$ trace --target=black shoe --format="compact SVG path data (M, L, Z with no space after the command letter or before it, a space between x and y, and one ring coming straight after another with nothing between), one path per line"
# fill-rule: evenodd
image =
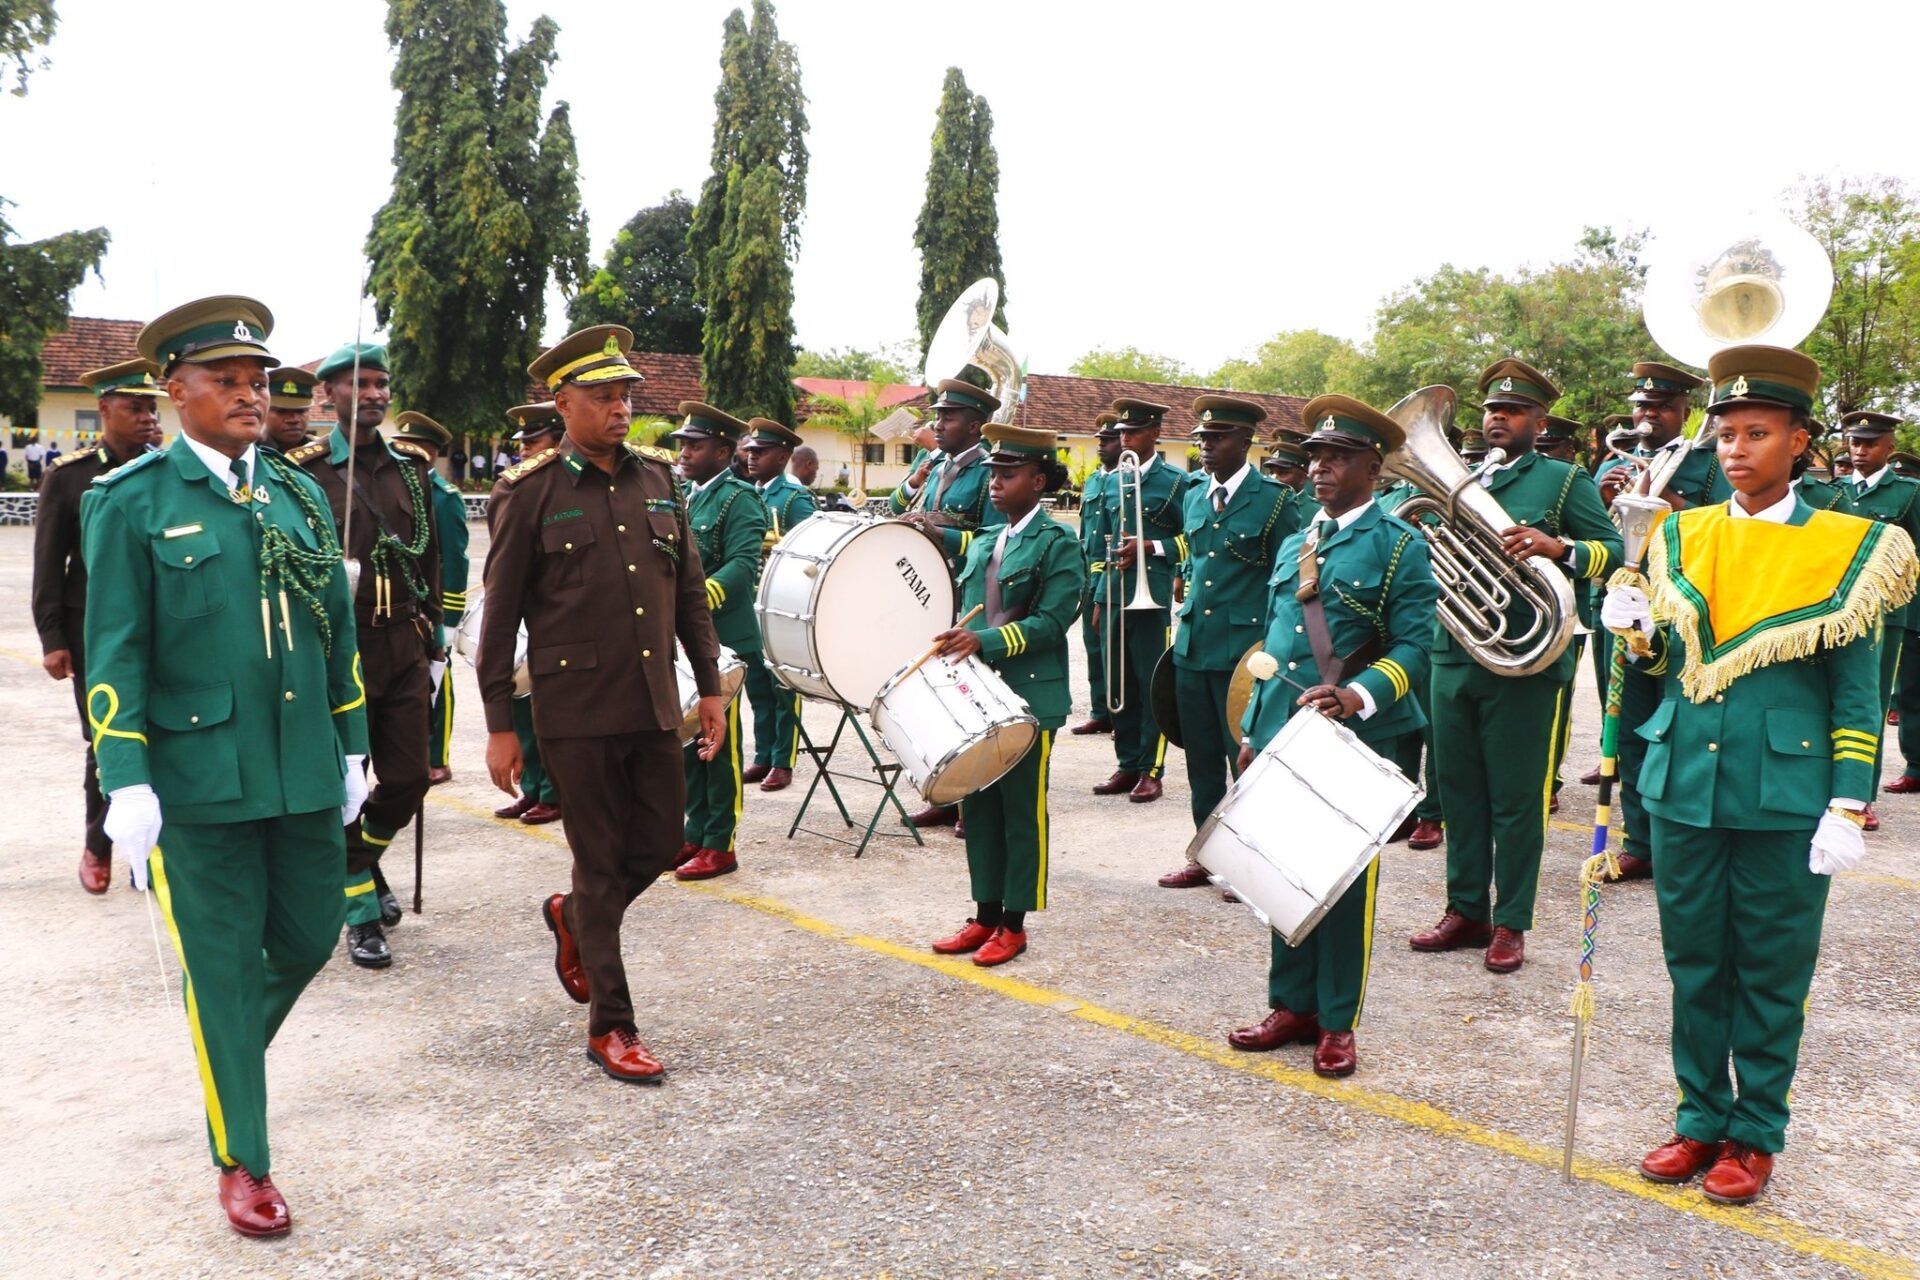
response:
M400 923L403 915L402 909L395 895L390 891L381 891L378 895L381 921L384 926L390 928Z
M392 962L392 955L379 922L370 922L365 924L349 925L347 933L347 948L351 962L361 967L377 969L389 967Z

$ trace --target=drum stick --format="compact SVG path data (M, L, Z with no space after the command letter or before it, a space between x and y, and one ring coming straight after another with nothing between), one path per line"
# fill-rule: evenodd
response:
M924 664L938 654L941 646L937 643L896 678L894 683L901 683L919 670ZM956 622L954 629L961 629L984 610L984 604L976 606Z

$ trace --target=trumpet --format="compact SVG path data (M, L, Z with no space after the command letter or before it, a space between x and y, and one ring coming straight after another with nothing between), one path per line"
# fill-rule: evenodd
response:
M1144 504L1140 458L1134 451L1122 451L1114 470L1122 510L1122 542L1126 541L1127 494L1131 488L1134 536L1138 541L1133 564L1134 574L1126 605L1116 607L1120 588L1115 557L1117 542L1111 534L1107 537L1106 606L1102 619L1102 642L1108 657L1107 705L1110 715L1124 710L1127 702L1127 668L1123 613L1154 611L1160 606L1153 599L1146 566Z

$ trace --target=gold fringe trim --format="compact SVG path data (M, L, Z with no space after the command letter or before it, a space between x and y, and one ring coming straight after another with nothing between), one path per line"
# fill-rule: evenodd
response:
M1824 648L1838 648L1881 628L1884 613L1907 604L1920 586L1920 566L1912 541L1900 530L1880 524L1871 549L1845 600L1823 616L1767 629L1712 662L1701 660L1700 620L1691 603L1672 586L1664 524L1650 539L1646 555L1652 610L1656 620L1670 623L1678 632L1687 656L1680 677L1683 693L1694 704L1704 703L1744 675L1779 662L1809 657Z

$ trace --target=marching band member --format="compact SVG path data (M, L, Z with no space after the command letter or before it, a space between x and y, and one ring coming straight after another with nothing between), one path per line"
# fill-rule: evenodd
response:
M1259 639L1266 608L1265 595L1279 545L1302 524L1301 503L1291 489L1254 471L1247 460L1254 435L1267 412L1255 402L1222 395L1202 395L1192 403L1203 468L1202 483L1190 484L1185 496L1183 522L1186 555L1181 570L1186 587L1171 657L1195 828L1205 822L1238 772L1240 729L1227 723L1228 688L1241 657ZM1183 888L1208 884L1206 868L1189 860L1157 881L1162 887Z
M43 652L42 668L55 680L70 680L84 740L92 742L86 707L85 625L87 574L81 534L81 503L93 480L139 458L160 443L157 401L166 392L154 379L160 368L147 359L138 358L81 374L80 382L96 395L101 424L99 447L72 452L54 461L43 475L35 514L31 609ZM102 794L92 745L86 748L83 770L85 829L78 877L84 891L102 895L110 888L112 842L105 833L106 801Z
M753 607L769 513L758 489L730 470L738 442L748 429L745 423L703 402L683 402L677 407L682 423L670 437L679 445L679 469L688 483L688 514L704 571L707 603L719 643L732 649L750 669L761 664L762 642ZM736 697L725 710L725 736L718 754L709 754L690 744L683 753L687 782L685 835L674 876L681 880L707 879L737 870L735 843L743 802L743 741L740 700Z
M1912 540L1920 541L1920 482L1897 474L1889 462L1896 447L1895 432L1901 421L1893 415L1857 410L1841 419L1853 466L1851 498L1856 514L1902 528ZM1874 781L1878 781L1885 752L1885 713L1897 705L1893 695L1901 682L1901 659L1909 625L1920 625L1915 609L1904 606L1891 609L1886 620L1887 638L1880 651L1879 689L1882 706L1880 740L1874 751ZM1902 793L1920 789L1920 761L1910 755L1900 778L1886 785L1888 790ZM1908 719L1920 719L1920 706L1900 706L1901 734L1910 734ZM1868 830L1878 830L1879 823L1870 803L1866 809Z
M1816 420L1809 420L1809 429L1812 446L1794 461L1792 483L1797 496L1813 510L1833 510L1845 514L1859 514L1852 501L1850 484L1844 486L1835 479L1818 477L1810 471L1816 457L1814 449L1823 445L1828 433L1826 426Z
M1114 482L1112 473L1121 450L1116 413L1103 409L1094 419L1099 467L1087 476L1082 487L1080 506L1080 541L1088 572L1088 590L1081 609L1081 636L1087 663L1090 698L1089 719L1068 731L1077 737L1113 732L1113 719L1109 709L1104 650L1100 636L1094 626L1093 598L1103 580L1105 547L1108 534L1106 492Z
M150 881L178 959L223 1210L235 1231L248 1236L284 1235L292 1223L286 1202L271 1180L264 1055L302 991L331 955L344 912L345 831L365 797L366 714L352 603L325 495L311 478L257 439L268 409L270 313L251 298L214 297L177 308L144 327L135 345L162 372L183 433L173 443L98 478L84 500L82 518L89 601L86 617L87 707L108 808L106 827L143 891Z
M962 613L984 606L970 624L936 636L940 655L955 660L979 654L1026 702L1039 723L1039 739L1011 772L961 802L975 914L958 932L931 944L936 954L973 954L974 964L991 967L1009 961L1027 949L1026 913L1045 909L1050 841L1047 797L1051 743L1071 707L1067 638L1084 592L1086 571L1074 534L1049 516L1040 499L1066 484L1067 472L1055 456L1053 431L994 424L986 427L991 502L1004 519L994 533L972 541L959 580Z
M1437 594L1425 540L1412 526L1381 512L1372 494L1383 456L1403 444L1404 431L1388 416L1344 395L1326 395L1309 402L1301 416L1316 428L1306 441L1311 492L1321 509L1306 529L1286 539L1271 571L1263 651L1276 665L1270 677L1257 682L1242 726L1247 736L1236 763L1243 771L1294 714L1313 712L1344 721L1365 744L1384 752L1398 736L1417 733L1425 718L1413 691L1423 685L1433 639ZM1234 1048L1263 1052L1294 1041L1314 1043L1313 1070L1325 1077L1349 1076L1357 1065L1354 1032L1366 995L1379 864L1377 857L1297 948L1272 933L1267 1019L1227 1036Z
M642 377L626 360L633 335L619 326L594 326L570 335L530 364L528 375L551 392L567 433L564 444L509 467L496 480L488 510L491 548L484 567L485 603L477 671L489 734L486 763L495 786L511 795L523 766L512 717L516 633L526 622L535 727L544 760L566 800L566 838L572 853L572 892L546 897L541 914L555 937L555 972L570 998L589 1005L587 1056L612 1079L635 1083L658 1082L665 1067L639 1038L619 942L623 918L630 904L675 863L684 797L679 730L682 712L674 666L676 638L684 646L697 680L702 753L712 759L726 738L708 591L684 502L665 451L626 443L631 418L627 384Z
M1573 668L1571 646L1551 668L1523 678L1488 671L1442 626L1433 645L1432 704L1436 772L1447 822L1447 906L1439 923L1411 937L1412 948L1426 953L1485 946L1484 964L1495 973L1513 973L1524 963L1524 933L1531 928L1551 798L1552 762ZM1621 561L1622 541L1586 471L1532 452L1536 433L1558 391L1544 375L1515 358L1496 361L1481 374L1484 443L1506 453L1499 465L1475 469L1477 478L1516 523L1500 533L1510 557L1547 559L1577 579L1594 579ZM1511 624L1514 611L1532 607L1518 599L1508 609Z
M761 791L779 791L790 785L798 750L801 695L777 681L761 660L746 665L745 691L754 717L755 762L743 775L743 782L759 782ZM776 540L818 511L818 504L811 491L786 476L787 462L802 439L797 433L770 419L755 417L748 422L749 431L740 446L748 458L749 480L757 486L772 520L766 537Z
M1281 433L1274 439L1262 464L1262 472L1298 494L1304 494L1307 482L1308 457L1301 442L1290 436Z
M1680 1184L1703 1170L1706 1197L1723 1204L1747 1204L1763 1193L1785 1140L1792 1084L1831 877L1863 857L1862 809L1875 783L1873 747L1881 724L1878 647L1893 640L1884 620L1912 598L1917 573L1913 545L1903 529L1808 507L1790 486L1792 461L1809 447L1807 422L1820 367L1805 355L1776 347L1748 346L1719 351L1709 362L1718 461L1737 494L1730 502L1686 509L1655 527L1646 555L1649 590L1611 589L1602 614L1607 627L1652 641L1646 669L1662 678L1662 702L1638 731L1649 747L1639 776L1656 852L1653 877L1672 998L1672 1059L1680 1096L1671 1139L1644 1157L1640 1171L1651 1181Z
M462 491L431 465L427 474L440 553L442 622L437 640L441 656L429 661L431 692L428 786L451 781L450 750L455 701L452 674L447 654L447 633L458 629L466 607L466 588L470 570L468 552L470 535ZM428 453L430 461L444 453L452 442L452 432L423 413L409 410L396 415L394 439L406 441Z
M512 727L522 752L522 771L518 782L519 794L513 802L493 811L494 817L517 820L526 825L544 825L562 817L558 788L542 763L534 727L531 692L511 698ZM520 445L520 464L524 466L559 446L565 438L565 425L551 401L517 405L504 412L517 428L510 437Z

